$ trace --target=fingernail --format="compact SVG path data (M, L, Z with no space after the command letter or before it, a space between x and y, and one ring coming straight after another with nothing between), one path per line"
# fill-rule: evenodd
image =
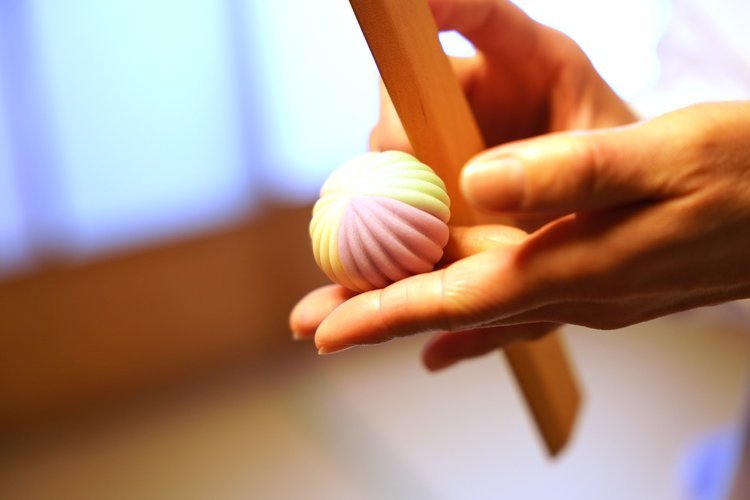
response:
M525 190L526 178L526 171L520 160L513 156L487 157L481 156L466 165L462 171L461 182L462 193L467 201L481 208L496 210L509 210L521 208Z
M318 348L318 355L326 355L331 354L349 349L355 347L353 344L348 346L322 346Z
M292 339L295 340L303 340L306 338L302 333L298 331L292 330Z

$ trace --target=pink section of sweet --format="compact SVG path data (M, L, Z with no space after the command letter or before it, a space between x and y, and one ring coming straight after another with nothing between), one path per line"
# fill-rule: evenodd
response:
M338 250L340 262L348 276L365 289L382 288L390 283L415 274L431 271L435 263L441 258L449 233L448 226L435 216L397 200L378 196L356 196L351 198L340 223L338 238Z

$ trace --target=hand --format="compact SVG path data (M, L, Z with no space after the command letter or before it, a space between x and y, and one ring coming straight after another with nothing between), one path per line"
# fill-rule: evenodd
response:
M482 355L516 340L532 340L554 330L559 325L550 323L526 324L498 329L491 332L485 329L476 329L471 331L447 332L436 335L424 350L424 362L428 368L434 370L443 368L461 359ZM444 255L437 267L440 268L473 255L490 250L512 249L527 238L526 233L519 229L497 225L495 226L451 227L450 238L444 250ZM322 322L341 304L358 294L338 285L329 285L311 292L300 301L294 309L290 317L290 324L295 337L300 340L312 337ZM481 268L475 270L480 274L484 273Z
M533 21L511 3L500 0L432 0L430 4L439 28L443 30L455 29L465 35L478 49L478 56L467 59L453 59L454 68L467 96L487 143L492 145L554 131L585 129L625 124L635 120L634 115L598 75L587 58L576 44L562 34ZM507 328L489 334L486 330L438 335L424 350L424 362L431 369L442 368L460 359L485 353L515 339L535 337L552 330L554 325L545 323L537 325L526 324ZM311 337L321 321L340 304L355 295L337 286L330 286L311 293L300 303L289 320L298 338ZM382 92L381 118L371 134L371 145L374 150L397 149L409 151L408 141L387 94ZM549 214L535 215L524 219L525 227L537 227L540 220L549 221ZM465 233L453 234L452 241L458 242ZM453 258L467 257L466 252Z
M487 326L508 326L507 337L495 340L497 346L513 339L517 327L527 336L522 324L569 323L604 329L618 328L681 310L750 297L750 102L697 105L636 125L593 132L561 133L504 145L477 156L465 169L461 184L468 201L482 210L518 213L558 211L569 213L515 244L476 252L472 249L459 253L462 258L440 270L408 278L384 288L350 298L322 318L315 334L316 345L327 353L353 345L374 343L423 332L480 331ZM292 321L297 322L316 301L315 297L299 303Z
M429 0L439 30L455 30L463 34L479 51L473 58L452 58L452 64L484 136L486 144L490 146L550 132L607 127L634 122L636 118L627 106L600 77L582 51L571 39L559 32L535 22L516 6L504 0ZM387 93L381 91L381 118L373 130L370 142L373 150L411 150L410 145Z
M492 145L554 131L592 128L618 125L634 121L635 117L600 77L577 45L564 35L533 21L512 3L501 0L431 0L430 5L439 28L443 30L457 30L469 39L479 51L474 58L452 60L454 68L467 96L487 143ZM553 324L512 326L488 336L486 331L478 331L437 335L425 348L424 361L428 368L436 369L447 366L460 359L482 354L515 339L535 337L553 330ZM313 292L303 299L290 317L291 328L299 339L310 337L328 314L354 294L340 287L333 285ZM386 92L381 95L381 117L371 136L371 145L374 150L398 149L407 151L411 148ZM453 254L453 259L467 257L476 247L464 247L460 242L466 233L456 229L452 235L452 245L467 251ZM528 219L530 226L536 227L540 218L536 216ZM546 220L550 217L545 214L540 220ZM476 229L473 238L480 238ZM489 234L485 241L494 241Z

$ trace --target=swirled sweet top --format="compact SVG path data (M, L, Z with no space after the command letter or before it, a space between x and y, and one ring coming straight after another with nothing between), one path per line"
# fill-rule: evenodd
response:
M317 263L330 279L354 291L365 291L382 287L411 275L431 271L438 260L442 257L443 249L448 240L448 222L450 215L450 202L443 181L427 166L409 154L393 151L379 153L368 153L351 158L331 174L321 190L320 197L314 208L310 229L314 255Z

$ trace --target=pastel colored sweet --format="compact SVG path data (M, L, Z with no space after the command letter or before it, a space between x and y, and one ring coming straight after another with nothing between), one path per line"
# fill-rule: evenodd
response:
M409 154L393 151L379 153L367 153L353 158L341 165L325 182L313 211L310 232L316 262L331 280L355 291L365 291L384 287L391 283L412 275L431 271L442 256L449 234L447 223L450 216L450 201L443 182L430 168Z

